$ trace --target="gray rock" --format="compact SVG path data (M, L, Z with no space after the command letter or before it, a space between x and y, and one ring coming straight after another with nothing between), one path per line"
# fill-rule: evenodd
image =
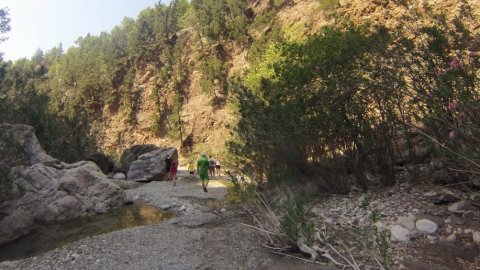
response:
M416 227L418 231L425 233L431 234L436 232L438 228L438 225L434 222L426 219L422 219L416 222Z
M16 164L11 163L8 156L2 155L0 163L9 165L12 184L8 187L10 194L15 194L0 204L0 212L3 216L0 220L0 244L14 240L30 232L36 222L52 222L70 219L97 213L102 213L113 207L122 205L126 196L121 188L110 181L94 163L86 161L70 164L62 163L46 154L39 144L32 128L28 126L0 124L0 152L8 150L8 147L15 147L17 152L23 155L15 159Z
M80 162L66 169L58 170L39 163L18 172L18 176L13 184L15 189L22 190L24 195L18 199L2 205L1 212L7 216L0 220L0 243L6 243L30 232L34 221L43 222L52 222L105 212L111 208L121 206L124 201L125 195L121 188L109 181L96 165L91 162Z
M59 161L47 154L42 148L35 135L33 127L25 125L13 125L4 123L0 125L0 163L10 161L14 162L7 164L11 166L26 165L33 165L39 163L59 163ZM12 154L13 152L16 156L12 158Z
M478 215L473 211L469 211L471 210L464 212L463 214L463 218L467 219L468 220L472 220Z
M429 235L427 235L427 239L428 239L430 243L433 243L437 240L435 236Z
M473 232L472 238L473 236L473 241L478 245L480 245L480 231L475 231L477 232Z
M439 195L433 200L433 204L438 205L448 204L451 203L460 201L461 200L457 197L449 193L444 193Z
M401 226L397 225L393 225L390 230L391 234L391 241L404 242L408 242L410 239L410 231L409 231Z
M162 205L159 207L163 210L167 210L171 208L172 207L168 204L164 204L166 205Z
M452 212L459 212L468 208L470 204L466 201L458 201L448 207L448 210Z
M112 172L114 168L114 166L113 162L110 157L100 152L96 152L88 155L84 158L85 161L89 161L93 162L101 169L104 174L108 174Z
M413 231L415 228L415 224L413 216L407 216L409 217L402 216L397 219L397 224L409 230L409 231Z
M455 182L455 180L454 178L448 170L444 169L440 169L440 170L435 171L432 176L432 180L436 183L441 184L451 184Z
M120 161L120 168L123 172L127 173L132 163L133 162L139 158L139 156L147 153L152 151L160 149L161 148L157 146L152 144L143 144L141 145L135 145L131 147L124 150L121 156Z
M174 224L178 226L191 228L195 228L200 227L204 225L209 224L216 222L218 218L215 214L211 213L206 213L196 212L195 214L191 214L182 216L177 218L172 218L169 222L170 224Z
M456 239L456 235L457 234L453 233L449 235L446 239L447 242L454 242Z
M112 177L112 179L123 180L121 179L126 179L126 175L122 173L115 173Z
M141 184L134 181L125 181L125 179L120 180L118 179L110 179L110 181L118 186L124 190L132 189L136 188L141 185Z
M161 181L166 180L167 174L166 175L165 164L164 160L168 154L174 160L178 160L178 153L176 148L160 148L162 149L155 150L139 156L137 160L132 163L127 174L127 179L130 180L153 181Z

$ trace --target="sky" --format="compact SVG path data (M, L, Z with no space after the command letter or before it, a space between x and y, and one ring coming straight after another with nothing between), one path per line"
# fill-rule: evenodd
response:
M45 52L61 43L64 51L73 45L75 40L88 34L97 35L104 31L108 32L115 26L120 24L124 17L136 18L140 11L148 7L153 7L159 0L0 0L0 8L10 8L11 30L6 35L9 39L0 44L0 52L4 53L3 60L16 60L23 57L31 58L38 48ZM161 3L168 3L168 0L162 0Z

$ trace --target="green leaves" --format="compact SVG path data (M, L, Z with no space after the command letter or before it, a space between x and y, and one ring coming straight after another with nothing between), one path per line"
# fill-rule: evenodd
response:
M0 11L0 43L6 40L7 38L4 34L11 30L10 24L9 11L7 8L1 8Z
M219 40L226 37L243 42L246 40L247 19L244 13L246 9L246 2L241 0L192 0L192 5L194 9L198 23L202 29L202 32L208 37L213 40Z
M409 148L398 149L397 142L399 134L409 134L412 123L431 136L440 147L449 147L448 156L464 154L474 159L480 156L473 146L479 143L474 141L480 131L478 119L472 116L478 114L479 61L478 54L465 48L473 48L477 37L473 35L458 21L452 26L440 21L438 25L421 28L413 38L399 30L395 32L382 28L372 29L362 26L325 27L318 33L303 41L271 43L252 65L241 86L234 87L241 117L236 132L236 137L231 146L232 153L249 162L256 174L273 181L284 181L289 177L326 172L323 178L338 190L342 189L341 178L346 179L348 174L353 174L361 187L368 188L365 173L367 168L380 176L381 182L386 185L394 183L393 165L402 151L409 151L409 159L416 160L417 147L405 136Z

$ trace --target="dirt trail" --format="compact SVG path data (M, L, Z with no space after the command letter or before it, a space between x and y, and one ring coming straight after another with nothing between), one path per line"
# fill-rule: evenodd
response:
M132 228L87 238L37 256L21 260L1 263L0 269L192 269L319 269L317 265L308 264L270 254L261 247L260 237L252 230L240 224L248 220L248 215L237 206L225 202L227 187L219 180L210 180L208 192L203 192L199 180L183 171L180 171L178 184L174 187L171 182L151 182L126 191L128 199L141 200L154 206L168 208L173 211L180 212L178 216L163 223L148 226Z

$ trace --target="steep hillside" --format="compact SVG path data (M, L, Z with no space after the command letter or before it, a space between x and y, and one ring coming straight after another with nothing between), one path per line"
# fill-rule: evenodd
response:
M65 53L61 45L44 53L40 51L29 60L25 59L15 62L1 62L0 69L0 116L4 121L30 124L36 128L40 140L48 152L64 160L72 161L80 159L88 152L98 150L118 157L125 148L135 144L152 143L161 146L177 146L183 158L193 157L204 151L224 160L228 158L225 142L229 141L237 124L240 110L235 96L240 85L263 84L266 75L273 72L272 63L264 60L269 57L276 58L280 44L301 44L321 33L323 27L330 25L342 30L352 24L373 30L384 26L392 33L403 31L415 42L424 42L417 29L444 21L448 25L457 25L457 18L462 18L469 33L478 33L480 25L480 2L473 0L378 0L374 1L348 0L235 0L225 1L203 0L172 0L170 5L158 4L141 12L137 19L125 19L109 33L79 38L77 46L69 48ZM475 52L480 46L478 41L469 48Z
M189 66L187 73L175 75L185 77L181 86L184 97L180 110L182 138L169 136L169 125L162 126L159 132L152 130L155 121L154 115L156 111L154 95L155 87L159 88L160 97L169 108L173 108L175 95L169 87L158 82L158 66L147 61L137 66L132 89L135 89L136 103L134 114L136 119L133 123L128 123L125 115L119 112L109 112L109 105L104 107L103 117L95 122L93 133L98 136L99 146L106 152L119 154L124 148L134 144L151 143L159 145L173 145L182 149L183 156L187 157L203 151L219 156L225 156L224 144L230 137L230 133L235 124L235 110L228 101L213 105L211 96L202 91L202 80L203 72L201 63L209 53L213 52L226 63L225 82L229 82L235 74L242 76L249 67L248 55L253 42L271 32L273 22L267 22L249 30L249 34L252 38L248 44L241 44L229 40L209 41L196 29L185 29L180 33L186 40L181 51L181 60ZM262 19L265 14L272 13L281 26L285 40L299 40L317 32L322 26L340 24L348 19L357 24L368 24L395 29L400 25L411 28L411 34L417 29L432 23L434 17L444 14L448 21L459 15L477 18L477 23L467 26L473 31L478 30L480 25L480 3L474 0L464 1L445 0L415 1L364 1L356 0L350 1L304 0L286 1L277 7L270 0L249 1L248 9L252 24ZM166 120L170 117L171 111L162 112Z

